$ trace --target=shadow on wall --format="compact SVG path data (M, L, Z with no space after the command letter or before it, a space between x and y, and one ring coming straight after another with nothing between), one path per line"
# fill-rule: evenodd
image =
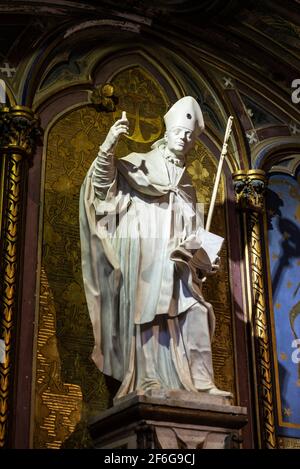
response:
M300 230L296 223L287 218L283 218L284 208L284 202L273 190L269 189L267 191L267 204L268 208L267 215L268 229L269 231L274 229L273 225L275 216L277 219L277 226L282 236L282 240L280 246L280 254L279 261L277 264L276 271L272 275L272 289L273 297L276 297L277 290L281 287L281 281L285 270L291 265L291 261L300 256Z
M296 191L291 190L292 186L279 179L278 186L278 193L269 188L267 192L267 216L269 236L269 243L272 284L272 295L274 308L273 312L277 347L277 358L278 376L280 387L280 395L276 398L281 401L282 415L278 417L285 422L299 422L298 404L295 400L300 380L300 363L294 363L291 358L293 350L293 340L300 337L299 331L300 303L297 299L299 288L299 276L297 276L300 254L300 228L295 210L297 206ZM279 433L285 435L284 431L281 427Z

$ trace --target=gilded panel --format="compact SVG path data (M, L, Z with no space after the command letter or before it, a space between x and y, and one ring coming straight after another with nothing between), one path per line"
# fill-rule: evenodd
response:
M90 359L93 343L92 330L85 301L81 275L80 246L78 216L79 193L81 184L90 165L97 154L98 146L104 139L107 131L123 109L127 111L131 132L130 136L121 138L118 147L118 156L126 155L132 151L148 151L151 144L163 135L164 129L162 117L168 108L168 102L157 82L142 68L134 67L118 73L112 82L119 97L117 113L97 113L93 106L89 104L66 113L51 129L48 136L45 175L45 194L43 212L42 262L40 280L39 317L36 363L34 435L34 448L89 447L90 441L87 430L87 420L109 406L111 389ZM219 386L234 391L233 349L227 262L227 245L222 250L223 272L207 282L205 288L206 297L213 302L217 318L216 337L213 346L216 381ZM212 156L199 142L189 159L188 168L196 188L199 202L203 202L207 209L216 170L216 166ZM222 184L219 191L213 228L219 234L225 236L224 185Z

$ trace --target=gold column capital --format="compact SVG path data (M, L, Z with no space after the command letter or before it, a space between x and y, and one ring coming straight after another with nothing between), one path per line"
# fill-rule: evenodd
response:
M257 212L263 212L264 210L265 193L267 185L267 180L265 171L260 169L251 169L249 170L240 170L233 173L233 182L236 202L241 210L251 210Z
M0 153L10 153L18 154L29 157L33 155L35 151L36 145L42 135L42 130L40 126L40 120L36 114L28 107L18 105L11 107L3 107L0 111Z

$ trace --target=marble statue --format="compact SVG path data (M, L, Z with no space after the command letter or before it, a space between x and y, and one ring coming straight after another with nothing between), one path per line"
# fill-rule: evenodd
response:
M199 105L194 98L187 96L176 102L164 116L166 131L164 137L153 144L149 153L132 153L120 159L114 158L114 151L120 136L129 133L129 123L124 112L111 128L87 174L81 190L80 203L80 221L83 275L86 298L94 333L95 343L92 357L98 368L121 383L116 397L121 397L135 390L179 389L229 397L229 392L218 389L214 383L211 343L215 322L212 306L202 296L202 284L205 276L217 272L219 265L218 253L223 242L222 238L206 231L203 227L196 202L195 192L185 166L185 157L204 128L203 116Z

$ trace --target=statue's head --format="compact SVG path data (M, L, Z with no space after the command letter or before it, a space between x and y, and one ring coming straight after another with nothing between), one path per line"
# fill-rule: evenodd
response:
M204 129L204 123L202 111L197 101L192 96L186 96L175 103L164 116L164 119L166 127L165 137L166 144L169 150L176 155L179 156L185 155L194 145L195 141L198 136Z

